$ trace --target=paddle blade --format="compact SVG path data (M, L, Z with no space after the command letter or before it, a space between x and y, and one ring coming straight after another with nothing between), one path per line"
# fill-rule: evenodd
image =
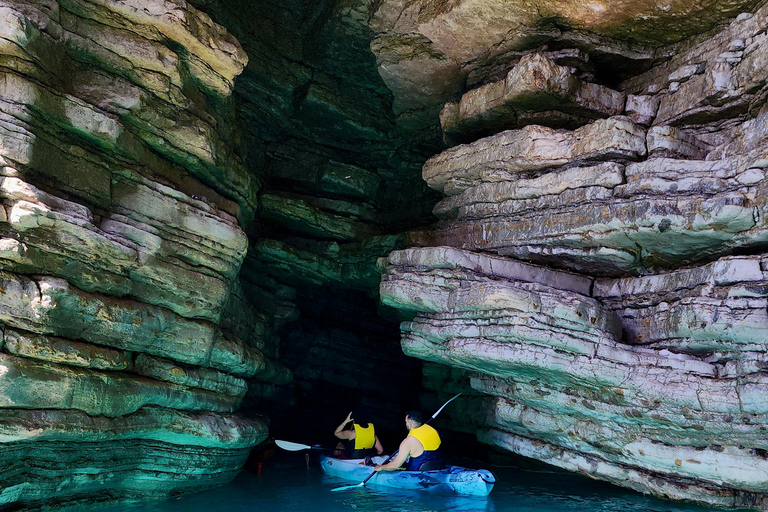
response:
M332 492L346 490L364 486L364 482L361 482L361 483L353 485L339 487L337 488L331 489Z
M275 444L279 447L285 450L290 451L298 451L307 449L311 449L314 447L304 444L297 443L281 440L275 440Z

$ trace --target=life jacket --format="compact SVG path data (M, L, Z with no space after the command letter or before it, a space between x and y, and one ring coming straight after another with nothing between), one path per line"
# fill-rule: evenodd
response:
M435 429L426 424L409 431L409 437L414 437L421 443L424 450L422 454L417 457L410 457L406 470L415 471L420 470L428 462L433 461L429 469L442 469L443 465L443 457L440 449L441 441L439 435Z
M409 437L414 437L421 443L424 450L427 451L433 451L438 449L441 443L439 435L435 429L429 425L424 424L409 431Z
M343 441L346 456L351 459L365 458L367 456L372 456L376 454L375 445L375 429L373 424L369 423L365 428L358 424L352 424L356 434L354 439Z
M367 428L355 423L353 426L355 431L354 448L355 450L373 448L375 444L375 432L373 424L369 423Z

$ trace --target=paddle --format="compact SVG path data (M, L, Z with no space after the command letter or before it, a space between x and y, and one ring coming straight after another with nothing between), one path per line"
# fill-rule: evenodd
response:
M281 440L275 440L275 444L279 447L285 450L290 451L299 451L309 449L319 449L321 450L326 448L317 445L313 446Z
M374 469L369 476L364 479L361 483L353 485L348 486L344 486L332 489L332 491L338 491L350 489L358 487L362 487L377 473ZM453 397L443 404L425 423L426 425L431 421L451 402L460 396L463 393L459 393ZM397 450L387 458L382 464L386 464L396 456L399 450Z

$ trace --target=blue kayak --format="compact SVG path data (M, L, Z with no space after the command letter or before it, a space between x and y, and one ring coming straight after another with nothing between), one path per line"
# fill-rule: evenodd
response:
M429 471L379 471L365 485L392 487L400 489L426 491L432 493L471 496L487 496L492 490L496 480L494 475L490 471L469 469L456 466L448 466L444 469ZM320 456L321 469L328 475L359 483L366 479L373 471L373 467L364 465L363 459L338 459L326 456ZM387 458L382 456L373 458L374 463L383 463Z

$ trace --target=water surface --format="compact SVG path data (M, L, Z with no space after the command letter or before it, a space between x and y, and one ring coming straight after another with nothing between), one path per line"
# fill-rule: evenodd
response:
M247 470L227 486L167 500L137 503L124 503L103 507L93 507L90 512L243 512L265 511L286 512L334 512L338 511L361 512L503 512L563 512L567 511L590 512L724 512L728 509L717 509L657 499L582 477L558 472L535 472L464 461L463 465L491 470L497 476L497 483L491 495L485 498L444 496L432 496L414 491L385 490L369 487L331 493L334 487L354 483L325 476L316 463L308 465L301 454L291 454L268 461L260 474Z

